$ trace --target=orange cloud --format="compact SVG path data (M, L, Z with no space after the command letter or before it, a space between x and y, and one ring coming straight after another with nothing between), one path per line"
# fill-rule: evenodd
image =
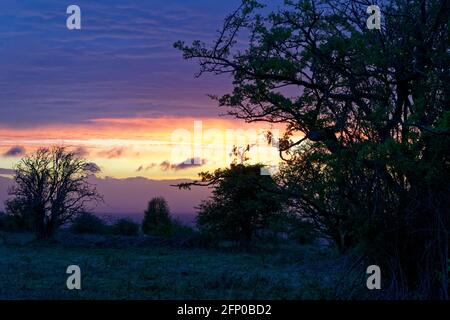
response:
M260 123L247 124L234 119L216 118L167 117L163 118L140 118L94 119L82 124L52 125L30 128L16 128L0 127L0 154L8 155L11 149L19 145L30 153L39 147L54 145L64 145L69 147L75 152L102 167L102 174L121 178L134 176L138 172L152 178L194 178L200 170L200 165L183 165L185 159L198 158L206 160L201 169L208 170L227 165L224 155L228 156L230 146L225 142L227 133L231 131L235 137L230 143L241 144L246 144L243 130L269 130L275 128L269 125ZM0 167L8 168L12 166L17 159L0 156ZM180 153L174 152L180 143L185 145L188 153ZM192 148L200 148L201 154L192 152ZM183 141L174 140L174 136L179 137L181 132ZM169 166L160 166L165 160ZM199 124L202 132L197 132ZM144 165L152 163L157 165Z

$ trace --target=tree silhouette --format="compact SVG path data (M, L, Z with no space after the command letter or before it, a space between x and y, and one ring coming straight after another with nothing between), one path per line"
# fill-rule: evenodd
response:
M148 207L145 213L144 219L142 225L142 231L146 234L160 234L165 235L170 233L172 225L172 220L171 220L169 207L165 199L161 197L155 197L148 203Z
M209 186L213 188L211 198L201 203L197 220L197 224L201 230L220 238L226 238L239 241L242 246L248 246L258 231L269 227L270 223L283 214L285 197L271 191L278 188L271 176L261 175L262 164L253 165L232 163L229 168L218 169L213 172L204 172L200 174L200 181L178 185L182 188L189 188L193 186Z
M30 216L38 239L48 239L53 236L58 227L70 221L82 212L86 211L88 207L96 204L102 200L95 187L88 182L88 177L98 169L63 147L58 146L51 149L45 148L40 148L33 154L25 157L15 166L15 184L8 193L13 197L7 202L15 208L20 208Z
M262 6L257 0L244 0L238 10L228 16L216 41L210 46L196 40L191 46L178 41L174 46L181 50L185 59L196 59L200 66L199 74L206 73L233 75L233 92L216 98L221 107L227 108L229 114L249 122L262 121L287 124L287 133L280 143L280 153L295 172L300 160L311 161L313 152L322 165L317 175L318 183L308 186L300 179L297 184L289 183L289 191L302 213L315 211L323 216L344 217L352 233L353 243L364 243L368 257L388 271L392 296L403 296L416 290L422 297L448 299L448 240L450 205L450 89L449 22L450 0L390 0L382 3L383 24L381 30L369 30L366 26L368 1L306 0L286 1L284 7L269 14L261 10ZM292 137L301 132L303 138L296 140ZM241 47L244 41L248 42L246 48ZM303 153L299 159L299 148Z

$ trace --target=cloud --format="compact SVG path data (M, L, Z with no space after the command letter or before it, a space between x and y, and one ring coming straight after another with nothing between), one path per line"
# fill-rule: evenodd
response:
M138 172L147 171L156 167L157 165L156 163L152 163L146 166L144 165L142 165L136 170Z
M100 156L105 157L109 159L120 158L123 154L125 152L125 148L121 147L116 147L109 150L100 152L99 154Z
M160 165L161 170L166 171L171 170L175 171L184 170L194 167L200 167L206 164L206 159L195 158L191 158L177 164L172 164L168 161L163 161Z
M15 174L15 170L11 169L0 168L0 174L3 175L11 175Z
M24 155L26 151L24 147L20 146L14 146L7 150L3 155L3 156L8 157L17 157L22 156Z
M86 170L94 174L100 172L101 170L101 168L96 164L92 162L86 164L85 169Z
M70 38L59 14L61 7L56 1L45 0L24 6L23 10L18 10L16 5L2 5L2 26L0 30L0 40L8 40L8 48L1 53L0 78L3 92L9 92L0 100L0 107L3 112L0 124L28 126L59 123L82 123L94 118L117 117L137 117L143 114L216 116L217 111L210 107L210 100L204 93L218 93L228 88L228 81L205 77L193 82L192 76L197 70L197 66L185 63L179 51L174 49L172 43L183 38L188 43L195 39L214 40L215 31L228 11L239 4L240 0L227 1L201 1L196 5L188 4L183 0L166 2L133 0L134 3L124 5L121 1L87 1L81 8L91 13L83 18L84 25L88 27L81 32L73 33ZM33 42L33 52L40 58L39 63L26 57L22 49ZM67 73L78 81L65 81ZM15 0L5 0L14 4Z
M87 148L80 146L76 148L73 151L73 153L77 155L77 156L84 157L89 155L89 152Z

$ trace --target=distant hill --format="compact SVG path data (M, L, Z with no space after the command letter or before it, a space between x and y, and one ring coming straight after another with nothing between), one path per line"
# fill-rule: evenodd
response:
M125 216L137 219L141 218L149 200L153 197L160 196L164 197L168 201L172 214L182 221L187 223L192 222L195 212L195 207L199 204L201 200L208 198L210 191L208 188L197 187L190 190L180 190L170 185L186 182L190 180L153 180L142 177L120 179L109 177L102 178L96 177L92 177L90 182L96 185L98 190L104 197L105 203L96 208L95 212L102 215L121 216ZM12 179L5 176L0 176L0 210L4 209L4 202L7 198L7 190L13 184Z

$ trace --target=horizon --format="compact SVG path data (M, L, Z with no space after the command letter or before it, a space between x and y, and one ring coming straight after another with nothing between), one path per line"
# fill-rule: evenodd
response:
M2 11L0 22L0 58L3 62L0 66L0 107L3 112L0 121L0 174L12 170L21 158L34 152L37 148L62 145L99 167L98 177L123 179L142 177L152 180L195 179L201 171L208 171L226 166L232 161L230 153L234 145L243 146L264 140L266 132L281 129L280 126L253 124L219 115L222 111L208 95L222 95L232 88L229 77L204 76L194 80L198 65L183 60L182 55L172 44L179 40L212 39L221 26L225 17L239 6L240 0L234 0L223 3L200 0L188 1L176 0L142 3L138 1L91 1L81 0L76 3L82 8L82 30L66 30L66 5L48 0L15 2L7 0ZM205 199L192 192L192 198L187 204L188 210ZM269 158L265 153L261 156L251 156L256 163ZM122 192L132 194L134 190L124 187ZM178 203L173 199L170 204L178 209ZM275 154L270 161L277 162Z
M101 177L91 176L90 182L95 185L104 198L104 202L89 210L98 215L103 214L117 216L141 216L147 208L147 204L153 197L162 196L168 201L171 212L174 218L178 218L185 222L189 222L196 214L196 208L201 201L205 200L209 197L210 193L209 189L200 187L189 190L180 190L172 184L193 181L189 179L150 179L143 177L115 178L111 177ZM0 174L0 211L5 209L4 202L9 198L8 193L8 189L12 186L13 182L12 176L10 176Z
M210 40L228 13L239 6L240 0L234 0L223 3L202 0L141 3L137 1L78 1L83 16L81 30L66 30L66 6L47 0L13 3L4 8L0 25L0 58L4 62L0 66L0 107L3 112L0 122L0 168L9 169L23 156L43 146L58 145L68 146L100 167L103 175L124 178L138 174L148 178L195 178L200 170L210 170L228 164L224 156L212 156L199 166L178 166L197 156L188 152L177 154L173 151L177 131L189 131L192 136L188 143L195 148L194 125L201 121L203 135L208 129L223 132L223 137L210 137L202 140L202 153L208 153L208 145L215 144L230 153L231 145L240 143L237 132L231 141L224 141L226 130L259 129L259 136L274 126L244 123L231 117L218 116L221 111L208 95L222 95L230 89L230 78L205 76L194 80L198 65L183 60L182 54L172 46L178 40L192 41L206 36Z

